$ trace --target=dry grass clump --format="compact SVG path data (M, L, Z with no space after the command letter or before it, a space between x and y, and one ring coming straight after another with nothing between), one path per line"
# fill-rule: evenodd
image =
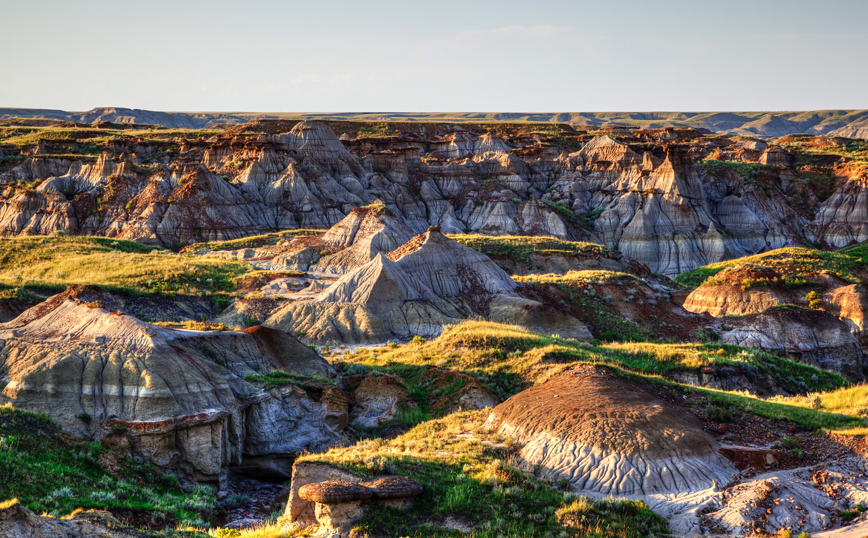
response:
M526 275L518 275L513 277L516 282L533 282L543 284L567 284L577 282L583 282L603 284L615 280L639 280L636 276L627 273L603 270L580 270L578 271L570 271L565 274L548 274Z

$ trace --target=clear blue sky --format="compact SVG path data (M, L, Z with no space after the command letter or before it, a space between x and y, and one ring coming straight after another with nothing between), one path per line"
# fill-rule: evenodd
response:
M3 60L0 106L85 110L99 105L181 111L513 111L786 110L868 108L868 0L591 1L499 0L375 1L311 0L303 2L255 0L166 1L0 0L0 54Z

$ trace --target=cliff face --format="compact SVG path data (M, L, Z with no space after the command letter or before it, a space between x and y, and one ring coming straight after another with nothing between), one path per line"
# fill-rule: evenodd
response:
M122 430L133 453L198 481L222 481L229 467L257 458L323 449L340 441L349 401L339 389L324 387L309 389L297 383L265 391L244 378L250 375L278 371L304 377L335 378L335 370L316 353L287 334L258 326L242 332L205 332L172 330L145 323L121 311L113 296L97 288L75 286L22 313L18 318L0 325L0 369L4 373L0 401L47 414L69 433L100 438Z
M420 135L410 132L379 138L361 138L358 132L344 132L340 138L327 124L299 121L287 132L270 134L239 126L209 138L161 140L125 135L104 142L99 156L63 154L49 141L42 141L17 165L0 168L0 235L47 234L57 231L122 238L166 246L235 238L282 229L329 228L359 207L377 199L406 226L396 245L434 225L449 233L546 235L599 242L658 272L670 276L709 263L810 240L837 246L860 240L868 227L868 198L865 194L864 167L835 167L837 190L808 181L816 171L799 166L792 154L776 145L706 136L694 130L620 131L616 134L581 135L572 130L553 135L515 131L502 134L452 128ZM366 263L371 259L371 249L349 260L333 260L339 265ZM714 155L716 166L697 165L698 160ZM730 162L748 166L747 173Z

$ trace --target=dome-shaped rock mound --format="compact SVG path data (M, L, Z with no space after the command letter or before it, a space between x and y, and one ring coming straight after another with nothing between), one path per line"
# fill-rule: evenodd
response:
M580 366L557 375L508 399L494 409L487 422L488 427L514 439L522 445L520 456L531 467L538 467L542 476L556 480L567 479L572 490L605 495L627 495L638 496L662 493L680 493L711 488L715 480L722 483L728 481L734 469L719 453L715 441L703 431L701 422L686 410L669 404L635 383L615 376L604 367Z
M805 294L787 289L784 285L784 275L770 268L744 263L727 269L710 278L688 295L683 306L686 310L696 313L706 312L716 317L731 315L738 316L763 312L768 308L798 301Z

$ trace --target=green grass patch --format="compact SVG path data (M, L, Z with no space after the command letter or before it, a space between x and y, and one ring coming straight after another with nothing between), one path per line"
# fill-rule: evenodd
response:
M175 522L190 525L205 526L213 514L216 500L208 487L198 487L188 491L180 486L176 477L165 474L140 460L113 453L98 443L88 443L62 434L58 427L46 416L3 406L0 410L0 499L18 498L20 503L38 514L44 512L56 517L68 515L78 508L116 510L128 509L152 511L173 527ZM100 461L109 455L118 463L116 471L109 471Z
M423 423L393 440L371 439L346 448L333 449L323 454L303 456L300 460L329 463L364 476L399 474L413 477L423 485L424 492L409 509L403 510L374 505L356 525L357 532L389 536L455 537L456 531L441 528L440 524L450 517L472 527L474 537L483 538L506 536L572 536L611 537L668 536L668 524L641 502L606 499L592 500L559 490L555 485L518 470L508 462L509 448L501 444L507 441L483 430L482 425L489 412L479 411L453 414L444 418Z
M856 283L860 282L868 264L868 245L863 244L835 251L826 251L795 247L782 248L754 255L707 265L680 274L674 280L680 284L693 287L698 287L725 269L747 263L771 268L784 275L784 279L792 282L792 287L809 284L810 276L825 271L832 273L847 281Z
M172 254L160 248L127 241L95 237L57 236L29 236L0 239L0 284L15 287L32 287L37 286L62 288L72 284L96 284L109 290L129 294L175 293L191 295L208 295L221 292L229 292L235 289L233 278L246 273L252 269L248 264L237 261Z
M450 234L449 237L464 245L472 248L494 259L507 259L522 263L530 269L533 269L530 258L530 254L552 254L571 255L585 251L608 252L607 248L597 244L584 242L563 240L554 237L536 236L490 236L470 234Z

